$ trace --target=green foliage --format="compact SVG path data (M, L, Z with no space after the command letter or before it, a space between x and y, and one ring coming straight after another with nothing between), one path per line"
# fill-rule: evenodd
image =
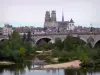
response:
M81 62L85 64L86 63L88 59L88 55L85 53L84 53L80 56L80 60L83 61Z
M51 56L46 56L48 57L45 57L46 62L48 62L48 63L52 61L52 60Z
M5 40L1 42L0 43L0 50L2 58L1 59L15 61L22 61L23 59L26 55L26 54L30 55L28 54L34 53L35 50L34 49L29 43L23 41L20 37L19 33L17 31L13 31L13 32L10 39L9 40Z
M54 44L50 42L48 43L49 49L50 50L54 48Z
M22 40L25 42L27 38L26 34L24 33L23 37L22 35Z
M73 50L74 45L73 41L74 41L73 37L69 36L64 40L64 50L69 51Z
M60 38L56 38L55 41L54 46L58 48L60 49L58 50L62 50L63 48L63 43Z
M29 30L27 36L27 40L29 43L32 39L31 38L31 32Z
M44 49L47 50L49 49L49 47L48 43L45 43L44 45Z
M72 60L76 60L77 59L82 61L82 65L86 66L84 65L91 65L89 64L95 65L96 64L100 64L100 48L93 48L91 47L78 37L73 37L69 35L69 36L66 37L62 43L60 39L57 39L54 44L55 47L53 47L52 56L54 57L58 57L59 59L59 61L64 62Z
M35 48L34 50L35 47L32 47L32 45L28 43L26 43L25 46L26 51L26 55L29 55L35 52Z
M24 48L20 48L20 55L21 57L25 56L25 49Z
M49 43L45 43L43 47L43 50L47 50L45 51L53 49L54 46L53 45L50 41Z
M60 51L58 49L60 48L55 47L52 51L52 57L58 57L60 55Z
M15 40L13 39L20 40L20 36L18 32L17 31L13 31L12 36L11 34L11 39L12 39Z
M71 51L72 50L76 50L77 46L86 44L78 37L67 36L65 40L64 41L64 50Z

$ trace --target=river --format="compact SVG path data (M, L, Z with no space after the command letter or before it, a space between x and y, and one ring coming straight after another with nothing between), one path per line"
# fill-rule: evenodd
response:
M32 70L33 67L32 62L28 61L23 64L19 63L19 64L12 65L6 66L8 65L4 66L0 66L0 75L100 75L100 69L99 68L95 68L94 70L94 68L82 69L62 69L48 70Z

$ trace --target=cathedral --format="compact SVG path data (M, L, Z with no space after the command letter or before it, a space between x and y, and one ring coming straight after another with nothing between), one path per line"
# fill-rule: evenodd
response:
M50 11L46 11L45 17L44 28L55 28L59 29L57 28L69 30L74 30L74 21L72 19L69 21L64 21L64 16L62 12L62 21L57 21L56 16L56 11L52 11L50 15Z

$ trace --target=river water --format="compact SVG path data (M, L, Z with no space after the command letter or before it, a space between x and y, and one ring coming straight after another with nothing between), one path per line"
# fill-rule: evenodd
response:
M95 68L94 70L94 68L82 69L63 69L49 70L32 70L33 66L34 67L31 62L27 61L29 62L26 62L23 64L20 63L18 64L7 66L8 65L4 66L0 66L0 75L100 75L100 69L99 68Z

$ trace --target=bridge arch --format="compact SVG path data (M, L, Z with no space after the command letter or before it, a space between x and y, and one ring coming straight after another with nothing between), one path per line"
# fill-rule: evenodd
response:
M35 41L35 45L39 40L46 38L44 39L48 39L52 40L52 38L50 37L39 37L41 38L37 38Z
M0 41L3 41L8 39L0 39Z
M54 40L50 37L41 37L39 38L35 41L36 46L37 45L39 45L42 41L42 44L50 42L54 43Z
M85 43L87 43L87 40L83 38L81 38L79 39Z
M100 40L99 40L95 42L94 46L95 48L99 47L100 49Z
M72 37L75 39L79 41L83 44L86 44L87 43L86 39L78 37Z
M1 38L0 41L8 40L9 39L4 38Z
M100 39L97 35L97 37L95 37L93 45L93 47L95 47L100 44Z
M73 36L71 37L78 38L85 43L87 43L87 39L83 37L79 36Z

